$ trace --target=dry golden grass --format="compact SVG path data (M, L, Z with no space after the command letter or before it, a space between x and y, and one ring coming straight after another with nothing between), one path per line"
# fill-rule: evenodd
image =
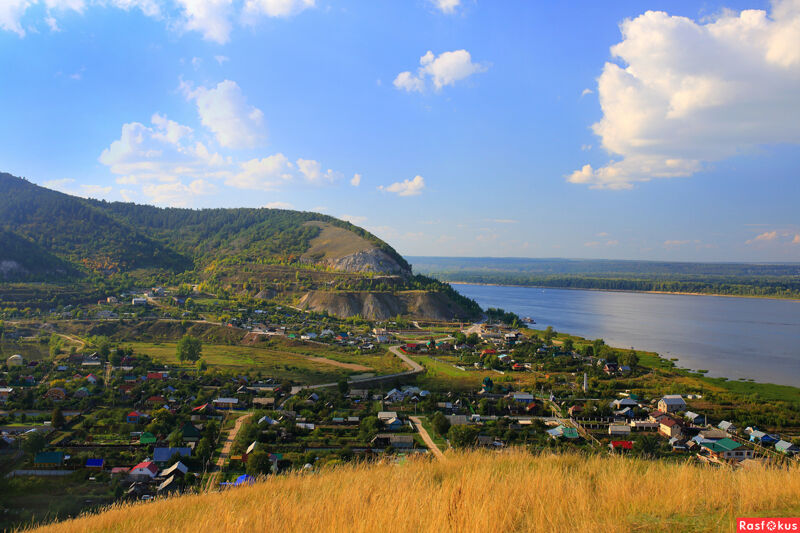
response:
M538 532L733 531L736 516L797 516L800 512L800 469L731 469L603 456L557 455L532 456L523 451L510 451L501 455L485 452L449 453L445 461L435 463L424 457L402 463L346 466L320 472L282 476L252 486L230 489L224 492L177 497L144 504L116 506L102 513L44 527L36 531L69 532L102 531L127 532L228 532L278 531L283 532L343 531L350 532L434 532L465 531L494 532L533 531Z

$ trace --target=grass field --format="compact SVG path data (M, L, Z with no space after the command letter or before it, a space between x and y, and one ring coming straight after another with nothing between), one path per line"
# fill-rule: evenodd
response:
M326 347L317 350L315 346L267 348L230 345L207 345L203 345L202 359L211 367L248 371L260 371L269 376L309 383L320 383L334 381L355 374L361 374L366 372L387 373L402 371L403 367L399 360L391 354L369 355L352 355L344 353L338 353ZM176 343L130 343L134 350L167 364L191 366L190 363L181 363L176 356ZM346 363L346 368L337 363Z
M223 492L177 497L146 504L116 506L103 513L49 526L36 531L59 533L104 531L125 532L208 531L245 532L257 531L440 532L564 532L718 532L735 531L735 518L745 516L797 516L800 512L800 471L796 465L787 469L745 469L713 468L692 463L673 463L607 456L555 455L532 456L528 452L513 450L501 454L482 452L460 453L447 452L445 461L433 462L428 458L409 458L399 463L361 464L270 478L262 483Z

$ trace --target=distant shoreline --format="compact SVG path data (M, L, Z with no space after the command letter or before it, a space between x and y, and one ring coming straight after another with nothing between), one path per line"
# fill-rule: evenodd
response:
M572 287L560 287L537 285L528 285L472 282L458 281L451 281L443 279L440 281L453 285L474 285L485 286L508 287L549 289L566 290L607 292L670 295L712 296L720 297L735 298L767 299L785 301L793 301L800 302L800 298L790 297L751 295L738 295L711 293L664 291L652 291L634 290Z

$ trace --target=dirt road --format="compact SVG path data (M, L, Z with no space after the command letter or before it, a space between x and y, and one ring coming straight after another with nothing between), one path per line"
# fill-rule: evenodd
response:
M423 440L430 451L437 459L442 461L446 460L445 456L433 440L431 436L423 426L420 417L412 416L408 418L412 421L419 432Z

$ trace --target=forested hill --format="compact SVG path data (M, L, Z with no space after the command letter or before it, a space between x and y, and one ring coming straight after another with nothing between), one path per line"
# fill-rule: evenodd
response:
M643 261L505 258L411 257L416 272L449 282L477 283L561 288L696 293L706 294L800 298L800 263L767 263L763 264L743 263L707 263Z
M269 209L214 209L198 210L156 207L126 203L87 200L44 188L9 174L0 173L0 228L4 242L0 246L0 264L7 265L0 273L0 280L40 281L92 273L110 274L138 270L157 270L175 273L204 268L214 262L276 264L318 263L334 268L343 264L342 270L400 274L410 274L410 266L393 248L365 230L329 216L316 213ZM324 233L340 252L334 255L323 245L316 244L317 254L307 255L315 239ZM356 255L359 261L345 260Z

